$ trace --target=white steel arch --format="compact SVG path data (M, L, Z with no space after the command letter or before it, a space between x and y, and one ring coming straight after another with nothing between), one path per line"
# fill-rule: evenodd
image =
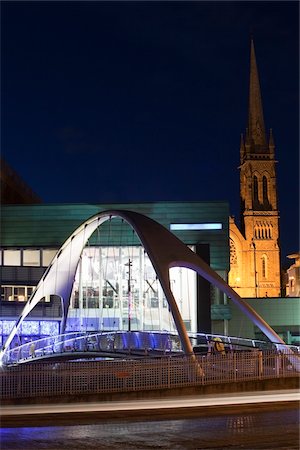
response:
M65 323L70 302L70 298L77 268L82 251L93 232L104 222L114 217L120 217L130 224L140 239L152 263L170 307L182 344L184 352L188 355L193 355L193 350L175 299L170 288L169 267L185 267L195 271L230 297L233 301L272 342L285 344L273 329L207 264L167 229L153 220L139 213L125 210L109 210L94 215L77 228L73 234L66 240L52 261L31 297L26 304L20 316L7 339L1 351L0 356L0 362L25 318L45 295L59 295L63 300L64 309L63 314Z

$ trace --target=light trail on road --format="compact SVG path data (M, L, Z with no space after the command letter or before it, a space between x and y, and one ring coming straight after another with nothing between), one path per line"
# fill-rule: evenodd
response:
M44 414L78 413L91 412L136 411L140 410L144 411L149 410L188 408L215 406L240 405L279 402L300 402L300 390L277 390L275 391L259 391L243 393L199 396L163 398L140 400L101 402L84 402L68 404L66 403L57 404L11 405L5 405L1 406L1 415L3 418L11 416L33 415Z

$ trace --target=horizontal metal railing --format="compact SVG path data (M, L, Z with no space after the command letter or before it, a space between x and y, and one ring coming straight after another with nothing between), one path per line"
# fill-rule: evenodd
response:
M149 390L235 382L250 380L258 380L271 378L290 377L299 375L300 355L282 351L270 350L263 351L257 350L248 351L228 352L224 354L209 354L195 358L183 356L153 358L134 360L101 360L35 363L3 367L0 371L0 399L16 399L30 397L42 397L78 395Z
M291 345L275 343L268 340L260 340L251 338L247 338L234 336L230 336L218 334L196 333L191 333L190 331L189 335L191 342L197 345L197 343L210 345L218 337L224 344L227 349L234 350L254 349L265 350L277 349L278 350L288 347L298 352L300 351L300 347Z
M84 353L113 356L132 355L135 351L139 356L152 355L155 353L160 353L165 355L182 353L182 348L179 336L175 333L155 331L104 331L95 333L75 332L47 337L26 343L7 350L4 355L2 363L6 365L21 363L30 360L46 359L54 356L57 357L60 355L73 357L76 354L80 354ZM225 350L266 349L275 349L279 350L289 347L281 344L273 344L269 342L237 337L198 333L189 333L189 338L196 352L203 353L213 350L214 342L216 338L222 341Z
M69 354L72 357L77 354L87 353L92 354L108 354L112 355L118 353L131 355L135 351L139 351L140 355L145 355L151 352L159 352L163 354L172 353L182 353L180 340L178 335L166 332L152 332L136 331L132 332L116 331L114 332L105 331L91 334L80 332L76 332L52 336L29 342L11 349L6 352L3 358L3 364L7 365L21 363L32 360L45 359L50 357Z

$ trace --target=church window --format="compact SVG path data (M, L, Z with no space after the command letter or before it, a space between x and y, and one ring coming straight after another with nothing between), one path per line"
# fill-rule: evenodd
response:
M268 234L269 239L272 239L272 224L269 224L268 230L269 236Z
M262 178L263 184L263 203L266 208L269 204L268 193L268 181L266 176L263 176L263 180Z
M267 264L266 255L263 255L262 260L262 276L264 279L267 278Z
M257 239L272 239L272 224L266 221L261 222L259 221L255 223L254 232L254 238Z
M230 239L230 263L231 265L236 264L237 264L237 257L236 248L234 243L232 239Z
M260 222L256 222L254 230L254 235L255 239L261 239L262 237L263 230L262 229L261 224Z
M259 203L258 196L258 180L256 176L254 176L253 179L253 207L255 208L257 207Z

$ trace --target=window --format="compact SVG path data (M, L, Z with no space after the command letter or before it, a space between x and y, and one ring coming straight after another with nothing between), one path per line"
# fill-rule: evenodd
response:
M235 244L233 240L231 238L230 241L230 265L237 264L237 254Z
M42 252L42 266L44 267L48 267L53 258L57 252L57 250L53 249L43 249Z
M25 287L23 286L21 287L14 287L14 300L21 301L21 302L25 301ZM26 299L27 301L27 297L26 295Z
M13 286L1 286L1 300L12 301L13 301Z
M267 259L265 254L262 258L262 276L265 280L267 277Z
M159 308L159 299L156 297L151 297L150 302L150 307L153 308Z
M268 184L266 176L263 176L263 202L266 206L269 202L268 197Z
M258 205L258 180L256 176L254 176L253 179L253 197L254 207Z
M38 250L23 250L23 266L40 266L40 251Z
M21 251L19 250L4 250L3 255L3 265L6 266L20 266L21 264Z
M25 287L27 288L27 299L29 299L32 294L34 290L34 287L30 287L29 286Z
M35 287L31 286L9 286L3 285L5 286L1 286L1 301L9 301L22 302L27 301L30 297Z

